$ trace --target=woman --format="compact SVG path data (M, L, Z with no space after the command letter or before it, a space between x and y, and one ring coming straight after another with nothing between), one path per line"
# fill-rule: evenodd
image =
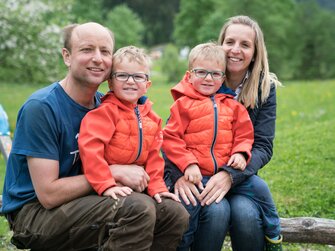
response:
M219 42L223 47L227 56L227 68L225 85L236 92L238 101L242 103L247 108L254 127L254 141L251 161L243 172L227 166L222 167L219 172L210 178L204 190L199 193L197 187L185 179L167 159L166 169L166 181L168 185L174 184L174 192L181 197L187 205L191 202L194 206L198 201L203 205L209 205L209 207L203 207L203 217L199 224L197 232L194 237L194 242L192 250L208 250L208 243L213 243L214 246L221 246L228 229L227 224L220 223L217 219L225 218L224 222L231 222L229 228L233 249L238 251L247 250L264 250L265 246L275 246L276 250L281 250L281 237L276 241L265 241L265 234L263 228L262 208L243 193L243 187L255 180L264 183L264 187L268 190L266 183L256 176L258 170L268 163L272 156L276 114L276 87L281 84L269 70L268 59L262 31L256 22L247 16L236 16L230 18L223 26L219 38ZM212 202L217 203L226 199L225 207L219 207L215 212L210 210ZM270 195L270 203L274 203Z

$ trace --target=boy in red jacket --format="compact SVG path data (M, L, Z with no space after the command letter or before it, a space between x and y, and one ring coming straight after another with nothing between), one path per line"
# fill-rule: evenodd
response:
M176 187L175 194L181 196L183 204L191 215L189 229L185 233L177 251L188 250L193 247L197 250L205 250L220 251L229 225L229 217L221 217L221 215L230 214L227 200L223 198L223 193L214 201L208 201L204 203L201 199L201 192L212 176L219 172L222 166L227 165L243 171L251 158L251 151L254 138L254 132L252 123L245 107L234 99L235 92L224 86L226 65L226 57L223 47L213 43L205 43L197 46L192 49L189 56L189 69L180 83L173 87L171 91L174 101L170 109L170 116L163 132L163 151L169 163L173 163L184 175L185 182L178 183L183 187L180 193ZM277 220L277 216L272 214L266 215L268 207L266 202L269 195L264 192L259 192L263 188L262 183L250 181L250 185L245 188L236 188L232 192L247 194L257 205L262 207L265 217ZM202 215L216 214L216 222L202 222ZM199 224L203 224L202 231L197 232ZM217 228L212 225L218 225L218 231L209 231ZM190 203L192 196L197 203ZM205 242L207 247L201 247Z
M152 104L144 95L151 84L149 77L150 59L140 48L129 46L119 49L113 56L113 62L111 78L108 82L110 90L102 99L102 104L96 109L89 112L82 121L78 141L80 154L83 165L83 171L89 182L99 195L108 196L116 200L120 198L132 196L141 196L143 202L152 204L153 225L147 229L143 228L143 239L149 239L148 250L175 250L182 236L188 225L188 214L177 196L169 192L163 180L164 162L159 153L162 143L161 119L152 109ZM116 182L108 166L116 164L121 165L133 165L142 166L148 175L148 184L134 192L132 188ZM144 189L149 196L142 194Z

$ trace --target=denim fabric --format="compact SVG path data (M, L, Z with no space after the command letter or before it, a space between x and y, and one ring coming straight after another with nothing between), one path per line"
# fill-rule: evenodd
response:
M231 209L231 221L230 234L232 245L233 250L242 251L264 251L264 232L262 222L259 209L255 203L245 196L241 195L232 195L228 197Z
M230 209L228 201L225 199L218 203L212 203L211 205L202 207L198 200L196 206L191 205L186 205L181 198L183 204L189 213L190 215L189 229L185 233L179 246L177 249L179 251L189 251L187 250L198 251L210 250L213 251L220 251L222 247L229 225L230 213ZM210 177L204 177L202 182L204 187L208 181Z
M259 212L256 217L261 219L265 235L270 238L273 238L280 235L280 219L279 217L267 183L262 179L259 176L253 175L242 183L235 187L231 189L228 196L228 200L231 201L230 197L234 197L234 195L243 195L252 201L255 205ZM243 207L240 207L241 210L235 209L231 206L232 212L237 212L232 215L243 214ZM237 217L242 217L241 215ZM239 224L235 226L240 226Z

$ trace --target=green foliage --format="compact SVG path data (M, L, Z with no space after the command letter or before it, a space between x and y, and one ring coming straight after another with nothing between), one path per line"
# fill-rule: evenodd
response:
M140 19L137 14L136 14L125 5L118 5L113 10L108 13L106 18L105 23L115 34L116 45L116 49L129 45L141 46L143 38L144 25Z
M174 38L178 46L188 46L192 47L196 44L212 40L217 40L221 27L228 17L236 15L248 15L258 22L263 31L268 52L271 71L276 73L282 79L300 78L307 79L319 78L324 79L335 77L335 69L333 65L335 61L335 53L328 53L335 50L335 30L329 27L335 26L335 18L334 11L323 9L317 4L315 0L298 1L286 0L281 1L263 0L225 0L195 1L181 0L180 12L176 16L175 23Z
M298 55L300 60L296 71L293 77L297 77L307 79L319 78L324 79L330 78L335 76L335 69L333 65L335 61L335 54L330 52L335 51L335 46L334 42L335 34L335 30L330 27L335 27L335 18L334 13L320 8L314 1L309 0L300 4L300 8L296 20L297 26L299 26L299 39L296 43L300 53Z
M168 81L169 83L173 82L174 83L179 82L186 71L187 69L187 64L186 60L182 59L179 57L179 53L177 47L171 44L168 44L165 48L163 54L163 55L160 61L162 73L167 76Z
M54 17L62 12L62 15L65 15L58 5L47 1L28 1L20 0L18 1L6 1L0 3L0 24L1 28L0 39L0 62L1 66L0 75L0 80L7 80L21 82L42 82L49 81L57 76L61 70L61 66L59 63L61 43L60 39L61 23L55 23ZM64 5L69 1L63 0Z
M118 5L123 4L130 8L131 10L139 15L143 23L146 28L144 31L144 42L147 46L151 46L168 42L171 40L171 36L173 29L173 19L178 9L179 4L179 0L168 0L170 1L162 0L103 0L103 4L105 9L111 9Z
M173 35L174 39L178 46L187 46L192 47L204 41L199 40L198 37L199 30L202 26L207 18L212 15L213 12L216 8L216 4L219 4L220 0L196 0L198 1L180 0L180 10L176 16L174 25L175 29Z
M102 23L103 23L104 19L103 21L102 15L104 12L104 10L102 6L102 1L104 0L93 0L95 1L87 0L79 0L81 1L76 0L71 7L71 11L72 17L70 21L73 23L95 22Z

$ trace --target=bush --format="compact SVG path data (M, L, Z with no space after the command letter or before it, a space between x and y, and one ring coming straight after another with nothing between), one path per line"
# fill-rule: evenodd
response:
M179 55L178 48L172 44L168 44L165 48L161 60L160 59L161 69L162 73L167 76L168 82L179 82L182 78L184 74L187 69L187 62L185 59L181 59Z

